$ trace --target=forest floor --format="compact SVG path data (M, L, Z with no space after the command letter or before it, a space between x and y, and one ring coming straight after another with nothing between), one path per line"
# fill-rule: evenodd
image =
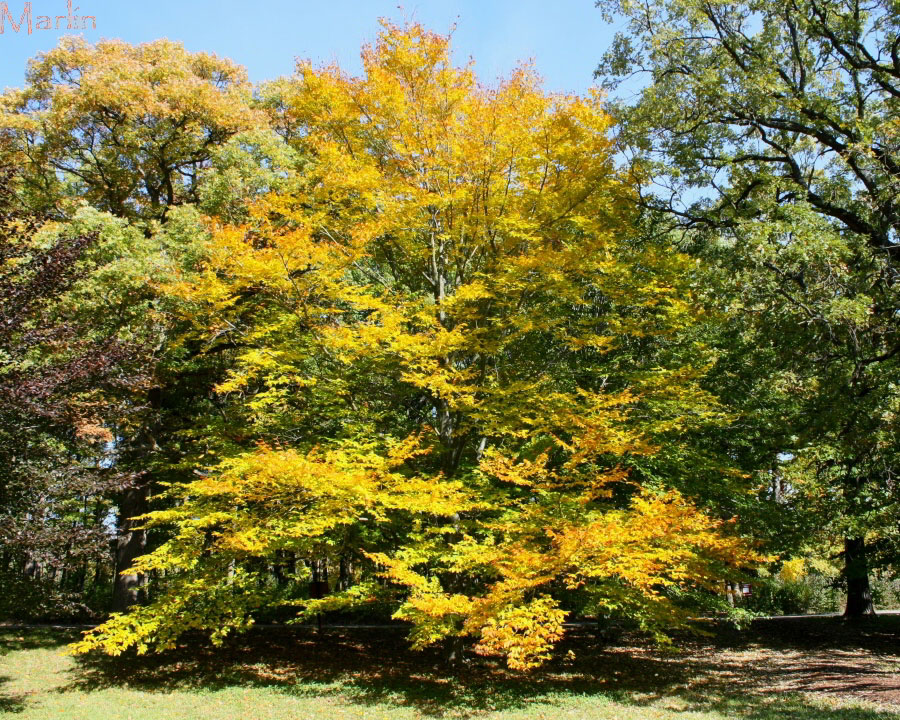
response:
M288 720L451 718L589 720L880 720L900 717L900 616L893 615L851 626L834 617L760 620L742 632L717 626L709 637L677 637L673 650L662 650L628 632L613 640L598 639L589 627L574 627L553 661L539 671L526 674L509 673L496 661L474 656L454 670L448 667L439 651L411 652L398 629L325 628L320 634L307 627L259 628L216 649L197 641L160 656L76 659L64 654L66 643L78 638L78 630L43 627L0 627L0 716L20 719L115 720Z

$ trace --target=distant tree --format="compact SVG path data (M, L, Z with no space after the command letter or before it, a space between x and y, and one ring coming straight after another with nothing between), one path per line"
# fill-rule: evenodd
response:
M213 149L238 133L259 126L262 118L250 108L251 90L242 67L212 54L187 52L182 45L165 40L134 46L120 41L103 41L94 46L79 38L64 38L57 47L30 61L25 89L9 91L0 98L0 129L10 145L5 154L23 169L24 195L37 208L50 208L62 194L86 199L94 207L124 218L161 219L172 205L197 201L200 171L207 166Z

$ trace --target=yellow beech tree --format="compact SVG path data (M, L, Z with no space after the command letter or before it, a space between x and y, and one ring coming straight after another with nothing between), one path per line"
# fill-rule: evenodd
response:
M570 610L628 615L659 636L685 621L674 590L714 584L729 567L754 562L756 556L722 522L699 511L670 480L640 472L639 461L685 443L694 427L723 421L714 401L698 385L707 356L687 339L695 318L688 285L689 261L638 237L631 214L632 199L614 164L608 119L599 96L547 95L527 65L493 88L478 85L471 69L452 66L448 39L417 26L385 26L376 44L363 50L364 74L350 78L337 67L299 66L296 77L267 90L286 140L306 163L296 187L253 203L242 226L210 223L206 253L196 269L168 288L208 345L238 349L229 377L217 388L230 420L218 436L197 438L206 453L195 481L173 489L176 507L149 514L149 524L175 526L172 540L138 561L138 571L162 577L153 604L113 618L86 636L77 651L169 648L185 629L209 629L217 639L252 622L256 609L278 603L298 604L299 616L386 600L412 626L411 641L418 648L450 638L474 638L476 652L504 656L511 668L528 669L547 659ZM306 560L320 585L328 566L341 572L327 597L287 594L265 582L266 570L286 554ZM296 570L297 588L304 588L311 570Z

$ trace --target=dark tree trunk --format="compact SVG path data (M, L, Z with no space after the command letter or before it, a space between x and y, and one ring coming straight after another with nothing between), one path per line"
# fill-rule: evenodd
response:
M98 557L95 561L92 585L93 588L98 588L103 580L103 564L102 560Z
M458 667L466 662L466 642L464 637L458 636L452 636L448 639L447 648L446 662L449 667Z
M339 562L339 570L338 589L341 591L347 590L351 585L351 576L350 563L344 555L341 555Z
M270 567L270 571L275 580L277 588L283 587L287 581L285 574L287 551L276 551L274 561Z
M116 543L116 568L113 593L112 608L113 612L123 612L130 606L138 603L141 599L142 577L134 573L121 574L123 570L130 568L138 557L144 554L146 547L146 531L138 528L143 522L134 519L149 511L149 478L142 478L133 486L126 489L122 494L119 505L119 525Z
M329 592L328 574L327 559L313 561L313 589L312 596L318 598L324 598ZM317 613L317 630L321 633L323 626L323 620L322 613Z
M37 560L33 557L31 553L26 551L24 567L24 575L29 578L34 579L40 578L40 566Z
M844 555L845 563L844 573L847 585L847 602L844 617L848 619L855 619L875 615L869 580L864 538L846 538Z

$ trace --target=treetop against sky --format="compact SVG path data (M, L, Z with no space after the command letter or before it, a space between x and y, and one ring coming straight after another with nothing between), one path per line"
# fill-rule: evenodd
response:
M40 52L52 49L65 34L80 34L90 41L116 38L135 44L162 37L183 42L190 51L214 51L247 67L251 81L258 82L293 73L296 58L308 58L315 63L336 61L353 74L361 69L359 47L378 33L378 17L413 20L442 33L455 26L453 37L455 62L462 66L470 56L477 59L477 76L488 82L505 75L521 61L532 59L550 91L583 92L590 86L598 57L608 46L616 27L607 24L591 0L560 0L551 4L537 0L493 0L487 3L470 0L427 0L399 6L396 0L337 0L327 3L268 0L259 3L161 0L153 3L126 3L109 0L72 0L69 8L66 0L7 0L0 42L0 88L23 86L26 62ZM21 21L28 4L31 10L32 34ZM38 17L52 18L53 28L39 27ZM96 17L96 30L92 21L81 22L83 18ZM70 23L68 16L80 19Z

